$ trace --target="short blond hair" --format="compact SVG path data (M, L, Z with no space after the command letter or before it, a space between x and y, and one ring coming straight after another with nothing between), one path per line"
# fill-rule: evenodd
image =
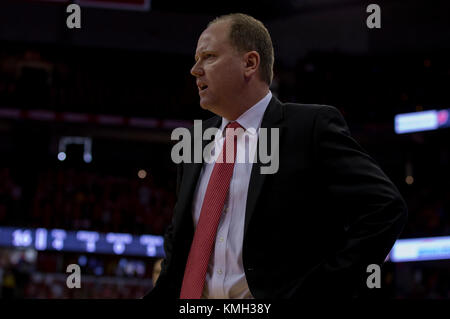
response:
M222 15L209 22L208 27L215 23L229 20L231 23L229 37L231 44L240 52L256 51L260 56L260 71L261 79L267 83L270 87L273 77L274 51L272 41L269 32L262 22L248 15L240 13L234 13L232 14Z

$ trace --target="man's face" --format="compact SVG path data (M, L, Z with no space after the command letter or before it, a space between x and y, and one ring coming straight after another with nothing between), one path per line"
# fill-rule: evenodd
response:
M245 61L242 54L239 54L235 48L230 44L229 37L230 21L223 21L210 25L201 35L198 41L195 57L196 62L191 70L191 74L196 77L196 81L199 92L201 107L209 110L218 115L223 115L223 111L232 105L238 96L244 84L245 79L244 74Z

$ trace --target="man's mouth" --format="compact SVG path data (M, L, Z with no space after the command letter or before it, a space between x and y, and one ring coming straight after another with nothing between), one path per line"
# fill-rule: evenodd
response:
M203 90L207 89L208 86L206 85L200 85L199 88L200 91L205 91Z

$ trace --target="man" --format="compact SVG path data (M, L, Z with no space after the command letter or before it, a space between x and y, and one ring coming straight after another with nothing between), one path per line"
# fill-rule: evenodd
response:
M269 144L269 150L279 150L277 171L272 174L261 174L262 162L225 165L221 162L179 163L177 187L177 201L172 222L165 236L165 258L160 276L155 287L146 297L189 298L292 298L315 297L357 297L365 285L369 274L365 271L370 264L382 264L405 224L407 213L405 204L397 189L376 164L350 136L346 123L336 108L328 106L282 103L271 94L269 88L273 75L273 48L269 33L261 22L244 14L233 14L220 17L210 23L199 39L191 72L197 81L201 107L215 113L214 117L202 123L202 130L214 127L225 133L225 138L219 134L215 136L215 150L228 153L232 144L226 129L244 129L249 137L247 143L239 136L235 138L237 153L241 152L245 144L255 145L262 129L275 129L278 133L278 141Z

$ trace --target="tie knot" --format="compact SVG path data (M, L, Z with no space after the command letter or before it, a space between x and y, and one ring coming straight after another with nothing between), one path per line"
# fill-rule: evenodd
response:
M234 134L235 130L235 129L239 128L243 128L242 127L238 122L234 121L233 122L229 122L225 127L222 133L223 133L223 136L229 136L230 134Z
M237 128L241 127L241 126L238 122L234 121L233 122L229 122L226 126L226 128L236 129Z

